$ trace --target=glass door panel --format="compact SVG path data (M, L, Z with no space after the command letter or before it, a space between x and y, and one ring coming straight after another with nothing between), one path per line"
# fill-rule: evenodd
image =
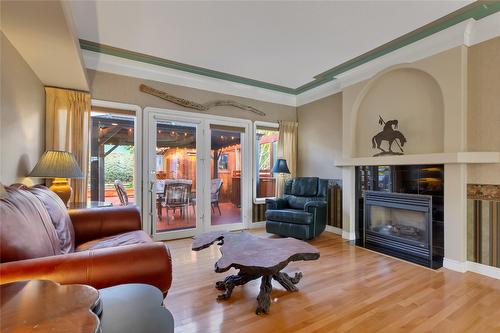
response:
M155 240L161 240L190 237L200 233L212 230L233 230L245 228L251 216L251 174L252 167L249 155L252 150L250 145L252 141L247 138L251 125L249 121L222 119L213 119L207 116L152 108L146 108L145 113L148 120L147 130L148 154L143 181L143 185L148 194L145 198L149 204L144 207L143 213L146 218L145 228L151 231Z
M198 171L198 124L189 122L158 119L154 123L155 136L154 149L154 172L151 172L150 179L154 177L151 184L153 188L151 193L153 200L152 205L154 205L152 220L154 221L153 230L156 235L161 234L178 233L191 230L194 235L194 230L197 226L197 206ZM182 237L187 235L182 234L177 236Z
M136 117L134 113L125 111L115 112L92 111L90 125L91 129L90 144L88 195L87 201L105 201L115 206L134 204L139 204L135 194L136 161L136 144L135 135Z
M210 138L211 142L210 151L211 168L210 187L210 224L213 226L242 223L242 162L242 136L244 132L243 128L213 125L210 125Z

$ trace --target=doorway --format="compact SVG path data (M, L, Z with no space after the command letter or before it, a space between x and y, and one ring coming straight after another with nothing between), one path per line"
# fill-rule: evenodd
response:
M248 225L251 212L251 171L250 154L251 150L250 121L192 113L153 108L144 108L148 134L144 169L148 171L144 181L147 205L147 221L154 238L160 240L187 237L210 230L228 230L243 229Z
M141 110L138 106L120 103L96 100L92 100L91 105L90 130L90 145L87 201L92 201L114 206L133 204L141 206L142 202L141 179L142 168L141 163L141 133L142 115ZM117 189L118 184L127 195L121 195Z

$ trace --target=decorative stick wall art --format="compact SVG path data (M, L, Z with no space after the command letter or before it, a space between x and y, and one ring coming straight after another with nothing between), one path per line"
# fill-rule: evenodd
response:
M160 98L184 107L193 109L201 111L207 111L213 107L222 106L232 106L243 110L252 112L261 116L265 116L265 113L251 106L245 105L235 101L231 100L219 100L202 104L201 104L181 98L176 97L167 93L143 84L140 84L139 90L143 92Z

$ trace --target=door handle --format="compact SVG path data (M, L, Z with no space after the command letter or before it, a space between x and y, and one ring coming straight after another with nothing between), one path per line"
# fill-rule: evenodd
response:
M156 183L155 181L150 181L149 194L150 192L150 208L149 215L152 216L153 216L154 202L155 197L154 196L154 187Z

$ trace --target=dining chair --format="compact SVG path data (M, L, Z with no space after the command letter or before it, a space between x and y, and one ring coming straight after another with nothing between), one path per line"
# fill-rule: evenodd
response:
M219 205L219 196L221 188L223 184L223 183L222 179L216 178L218 179L212 179L211 182L211 203L212 213L214 213L214 208L218 208L219 215L221 215L221 211Z
M115 180L114 182L114 186L118 196L120 203L121 206L125 206L129 205L129 201L127 193L123 184L120 180Z
M162 206L166 208L166 212L167 224L169 219L168 214L169 210L172 210L174 214L179 207L182 219L185 215L189 216L188 208L190 203L191 191L191 184L185 183L165 183L163 198Z
M211 205L212 213L214 213L216 208L218 209L219 215L221 215L221 211L219 205L219 198L220 190L223 184L223 183L222 179L212 179L211 182ZM190 199L190 206L192 206L193 212L195 215L196 200L195 196Z

